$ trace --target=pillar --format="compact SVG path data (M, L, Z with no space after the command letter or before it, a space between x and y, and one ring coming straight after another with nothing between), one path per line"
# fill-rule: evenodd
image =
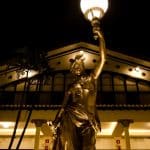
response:
M35 123L36 129L35 139L34 146L34 150L39 150L39 146L40 134L42 124L48 122L46 120L42 119L34 119L33 118L32 123Z
M129 131L129 127L130 123L133 123L133 120L129 119L122 119L117 122L121 123L122 127L123 126L125 134L126 150L131 150L130 141Z

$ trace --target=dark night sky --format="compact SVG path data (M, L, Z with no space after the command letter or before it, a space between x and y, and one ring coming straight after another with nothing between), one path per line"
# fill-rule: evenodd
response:
M12 56L14 56L24 48L29 54L33 52L39 53L39 52L53 49L73 43L82 41L91 43L95 44L97 43L93 40L90 23L84 18L80 10L79 0L66 0L56 1L52 1L28 2L6 2L5 4L1 4L0 23L1 21L0 32L0 36L1 40L0 47L1 52L0 59L2 60L10 58ZM110 0L109 8L107 13L101 21L101 28L104 34L106 42L106 47L109 49L127 54L133 56L141 58L150 60L149 29L149 7L148 0L141 1L139 0Z

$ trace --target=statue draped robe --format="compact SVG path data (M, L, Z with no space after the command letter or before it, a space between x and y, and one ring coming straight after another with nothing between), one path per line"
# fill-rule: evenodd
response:
M95 113L96 89L96 83L94 79L90 76L82 76L74 82L69 90L69 97L64 107L64 111L61 116L59 121L60 125L57 129L57 134L56 138L54 142L53 150L95 150L96 137L95 136L95 130L97 122L97 118Z

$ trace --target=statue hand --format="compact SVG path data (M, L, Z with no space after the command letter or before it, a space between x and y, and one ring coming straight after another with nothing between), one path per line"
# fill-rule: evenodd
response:
M99 123L97 123L97 132L101 132L101 124Z
M57 128L60 122L60 118L55 118L55 119L52 123L52 125L56 128Z
M49 124L51 134L53 137L54 139L56 136L56 131L57 133L56 129L57 130L52 121L50 121Z

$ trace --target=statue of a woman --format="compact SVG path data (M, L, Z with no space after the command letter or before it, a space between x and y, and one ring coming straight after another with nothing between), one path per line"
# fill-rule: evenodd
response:
M100 46L100 60L97 65L94 69L90 74L85 74L84 61L84 55L82 54L76 55L74 60L72 62L70 70L74 77L71 85L66 92L62 106L60 110L59 110L53 123L54 126L57 127L56 137L54 144L53 150L95 150L96 134L96 132L101 130L101 127L99 118L97 114L96 106L96 102L97 86L96 81L98 78L101 72L104 65L106 53L105 50L105 45L103 37L100 33L96 33L101 35L99 35L101 43ZM59 123L59 128L58 126Z

